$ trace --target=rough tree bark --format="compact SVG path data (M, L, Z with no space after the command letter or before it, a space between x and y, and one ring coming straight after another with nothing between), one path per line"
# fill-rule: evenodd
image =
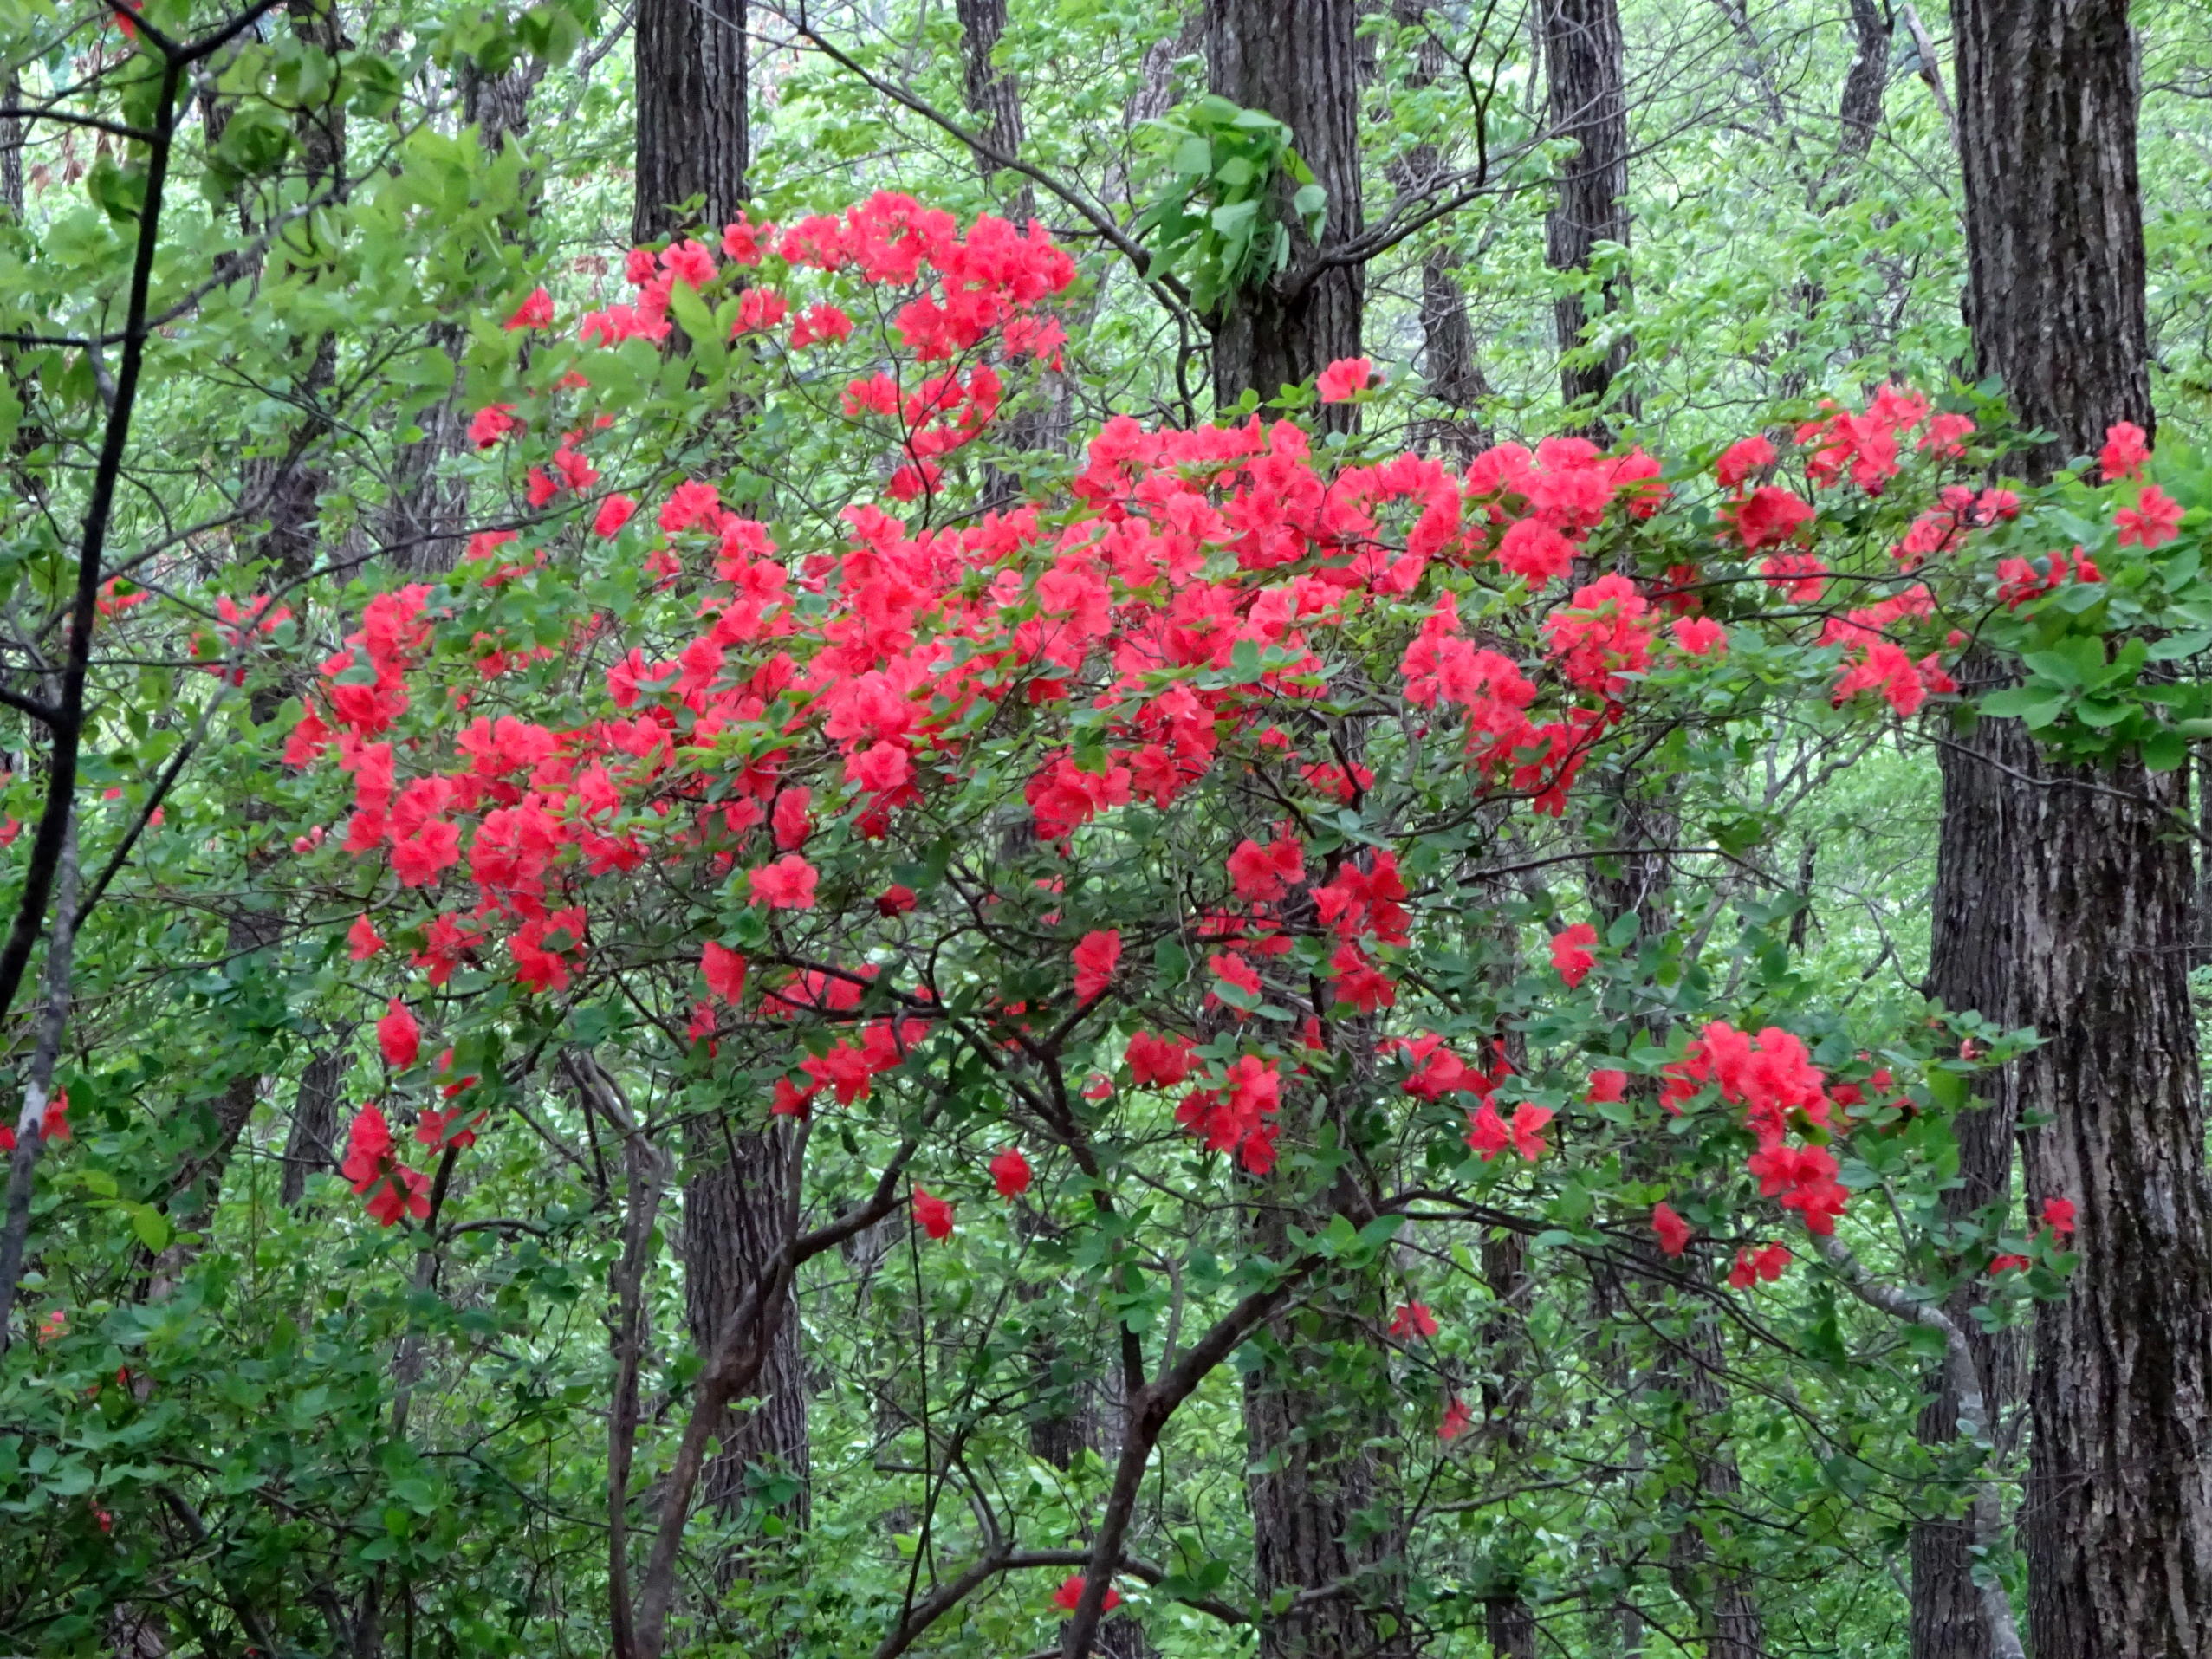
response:
M2015 723L1985 720L1946 764L1944 853L1956 882L1988 872L1972 907L1939 915L1939 961L1978 964L2000 1017L2034 1025L2044 1042L2014 1067L2009 1098L2023 1121L2024 1192L2032 1209L2058 1196L2078 1204L2080 1263L2066 1299L2038 1309L2030 1385L2031 1475L2024 1509L2032 1644L2039 1659L2180 1659L2212 1649L2212 1198L2207 1195L2199 1072L2187 975L2194 887L2189 852L2171 815L2186 806L2185 773L2150 774L2132 760L2090 774L2047 761ZM2124 0L1956 0L1954 10L1958 114L1969 258L1968 305L1980 373L2001 378L2019 424L2052 434L2027 457L2035 475L2096 448L2108 423L2128 418L2150 430L2143 247L2135 152L2138 69Z
M689 228L718 229L736 217L744 203L749 148L745 0L639 0L635 27L636 183L632 236L639 243L653 242Z
M1483 1387L1486 1432L1504 1471L1516 1470L1527 1459L1528 1441L1526 1411L1531 1392L1527 1316L1534 1286L1527 1267L1527 1241L1521 1234L1498 1229L1484 1239L1482 1248L1482 1277L1496 1302L1497 1312L1485 1325L1484 1338L1491 1356L1489 1369L1496 1380L1486 1378ZM1500 1585L1484 1597L1485 1630L1495 1659L1537 1659L1539 1629L1533 1611L1516 1585Z
M1277 276L1232 297L1214 323L1215 398L1226 405L1250 389L1265 398L1359 350L1365 282L1359 262L1322 265L1325 249L1357 235L1363 224L1359 122L1363 72L1356 31L1360 0L1306 0L1287 8L1268 0L1207 0L1206 48L1210 90L1240 106L1267 111L1290 126L1294 145L1327 198L1320 247L1314 244L1289 208L1287 179L1277 208L1293 232L1290 266ZM1378 1544L1354 1542L1355 1517L1372 1501L1378 1474L1359 1403L1323 1386L1302 1362L1325 1345L1359 1341L1356 1302L1365 1287L1348 1287L1343 1298L1318 1294L1307 1312L1275 1319L1268 1332L1285 1358L1246 1376L1243 1412L1259 1598L1348 1582L1352 1591L1301 1604L1262 1623L1261 1659L1314 1659L1352 1652L1385 1656L1399 1649L1380 1636L1373 1609L1391 1597L1378 1571ZM1254 1247L1274 1254L1288 1249L1286 1229L1304 1199L1272 1177L1258 1183L1252 1228Z
M1578 152L1562 164L1547 227L1547 262L1564 277L1588 272L1598 243L1630 244L1631 227L1627 203L1629 146L1624 44L1616 0L1542 0L1541 21L1550 120L1554 132L1578 142ZM1593 321L1579 284L1560 294L1554 305L1563 397L1571 410L1586 412L1582 429L1597 442L1610 442L1611 431L1603 415L1608 405L1634 417L1634 400L1613 388L1631 354L1631 342L1624 334L1614 338L1602 355L1589 359L1586 334ZM1623 309L1628 300L1628 281L1624 274L1604 282L1599 291L1599 319Z
M2009 970L2027 947L2012 888L2016 873L2007 863L2029 827L2013 820L2026 796L2019 785L1992 767L1983 753L1948 747L1940 753L1944 805L1939 841L1928 994L1954 1010L1973 1009L2009 1027L2022 1022ZM1971 1575L1971 1526L1961 1517L1923 1521L1914 1527L1911 1543L1911 1620L1913 1659L1988 1659L1988 1639ZM1942 1197L1945 1220L1958 1222L2007 1198L2019 1111L2015 1074L2010 1067L1982 1080L1976 1105L1956 1119L1960 1185ZM1962 1289L1946 1308L1961 1329L1984 1398L1998 1419L2020 1396L2019 1345L2010 1332L1991 1334L1970 1318L1974 1295ZM1935 1396L1922 1414L1916 1431L1924 1444L1946 1445L1956 1436L1960 1378L1947 1361L1934 1377ZM2032 748L2022 731L2003 732L2008 754ZM1995 723L1987 723L1974 740L1976 751L2001 735ZM1978 660L1967 682L1988 684L1991 665Z
M1479 364L1464 293L1452 272L1454 256L1449 244L1438 243L1422 260L1419 314L1424 345L1423 366L1429 394L1449 412L1416 423L1416 443L1423 448L1440 450L1451 463L1463 467L1486 444L1478 409L1492 392ZM1424 144L1415 146L1393 170L1392 183L1401 197L1417 196L1433 188L1444 166L1437 146ZM1443 74L1448 61L1437 35L1427 31L1421 39L1409 84L1419 88L1433 85ZM1427 0L1393 0L1393 19L1401 29L1420 27L1428 10Z
M1405 1636L1386 1637L1379 1617L1401 1594L1386 1536L1364 1535L1359 1515L1378 1501L1385 1474L1373 1447L1388 1429L1358 1385L1346 1386L1330 1359L1331 1348L1362 1341L1382 1313L1376 1286L1365 1280L1319 1289L1307 1307L1272 1320L1268 1333L1281 1349L1281 1358L1246 1374L1243 1405L1258 1602L1263 1605L1277 1593L1333 1590L1261 1620L1259 1659L1403 1659ZM1272 1180L1264 1182L1251 1242L1256 1250L1282 1260L1295 1254L1285 1229L1292 1222L1315 1228L1320 1218L1293 1209Z
M710 1125L693 1148L695 1170L683 1192L686 1316L694 1344L704 1354L746 1286L762 1274L782 1245L790 1153L788 1135L776 1129L731 1137L732 1152L725 1155ZM702 1501L725 1515L744 1500L749 1463L782 1470L800 1481L799 1494L779 1512L801 1527L809 1517L808 1381L795 1307L788 1309L758 1382L758 1401L723 1435L720 1451L707 1465L702 1481Z
M956 11L964 36L966 101L981 123L981 137L1001 155L1016 156L1023 146L1024 129L1018 76L998 67L993 60L1007 25L1007 0L957 0ZM1024 223L1036 214L1034 185L1019 176L1005 203L1005 211L1018 223ZM996 169L979 153L976 164L988 184Z
M1361 75L1356 36L1359 0L1302 0L1287 7L1276 0L1208 0L1207 54L1211 91L1241 106L1267 111L1292 128L1294 146L1328 198L1320 247L1309 241L1288 205L1290 183L1283 181L1278 210L1292 233L1291 263L1281 275L1233 297L1216 322L1214 340L1215 396L1221 405L1234 403L1248 388L1270 399L1286 384L1308 379L1333 360L1359 354L1365 276L1359 262L1320 265L1327 249L1357 236L1364 224L1359 129Z
M334 1166L340 1092L347 1068L347 1031L325 1035L325 1047L313 1055L303 1068L296 1092L292 1119L282 1158L279 1199L287 1209L296 1208L303 1198L308 1176Z
M744 0L640 0L636 25L637 174L632 235L644 243L698 226L713 230L736 218L744 204L749 153ZM727 1135L708 1124L694 1138L684 1198L687 1318L702 1355L709 1351L744 1287L756 1282L782 1241L789 1144L779 1129ZM788 1288L758 1384L760 1401L723 1438L703 1479L703 1499L724 1513L743 1495L747 1463L776 1464L801 1481L801 1492L785 1513L803 1523L808 1508L804 1483L809 1461L803 1351L795 1299Z

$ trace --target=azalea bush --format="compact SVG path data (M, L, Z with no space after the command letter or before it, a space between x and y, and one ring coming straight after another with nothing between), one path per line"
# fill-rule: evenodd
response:
M294 851L281 878L333 953L325 1016L374 1031L351 1080L342 1173L374 1225L412 1228L431 1260L471 1223L485 1149L529 1144L558 1056L581 1050L642 1102L632 1131L667 1149L794 1120L804 1229L904 1206L930 1243L985 1235L948 1328L972 1398L1021 1384L1029 1352L973 1301L1048 1270L1087 1282L1126 1381L1162 1408L1121 1439L1125 1476L1087 1512L1013 1497L1001 1526L1091 1572L1052 1577L1078 1620L1103 1612L1132 1494L1185 1401L1202 1416L1216 1367L1280 1364L1266 1322L1310 1295L1351 1296L1400 1425L1411 1485L1457 1490L1493 1359L1479 1325L1498 1299L1463 1247L1501 1229L1534 1244L1536 1270L1649 1279L1694 1332L1730 1296L1768 1297L1794 1273L1863 1273L1838 1240L1922 1295L1995 1271L2027 1295L2058 1290L2071 1214L2059 1194L2034 1238L1936 1224L1951 1111L2008 1035L1938 1016L1869 1030L1780 949L1792 906L1744 877L1775 800L1742 797L1746 745L1779 742L1807 771L1958 689L1948 668L1977 632L2027 627L2106 577L2112 554L2021 562L2022 536L2102 491L2084 483L2049 502L1950 482L1979 464L1973 418L1898 388L1683 468L1569 437L1490 449L1462 472L1270 418L1184 431L1110 421L1061 490L976 514L997 424L1053 358L1071 265L1043 234L880 197L847 213L632 254L633 301L568 318L541 288L477 341L471 431L488 523L450 578L341 595L305 625L231 630L256 674L313 664L283 749ZM1844 1327L1826 1292L1813 1303L1837 1434L1870 1372L1926 1352L1928 1332L1870 1317ZM1216 1566L1186 1537L1164 1577L1120 1585L1155 1606L1206 1602ZM1658 857L1665 891L1593 908L1572 877ZM723 1399L677 1371L684 1448L711 1439ZM2118 516L2130 548L2171 539L2150 489ZM704 1352L686 1364L740 1402L756 1373ZM1377 396L1368 364L1323 377L1334 401ZM1657 1472L1626 1495L1656 1518L1671 1490ZM1042 1588L1008 1629L1049 1617ZM657 1524L681 1541L688 1493Z

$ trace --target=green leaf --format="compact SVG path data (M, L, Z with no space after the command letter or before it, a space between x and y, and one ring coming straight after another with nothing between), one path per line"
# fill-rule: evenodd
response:
M2145 768L2155 772L2172 771L2185 764L2189 754L2188 742L2180 734L2170 729L2162 729L2145 738L2141 744L2141 756Z
M140 1242L149 1252L158 1254L166 1247L172 1235L172 1225L163 1213L149 1204L137 1203L129 1206L132 1228Z

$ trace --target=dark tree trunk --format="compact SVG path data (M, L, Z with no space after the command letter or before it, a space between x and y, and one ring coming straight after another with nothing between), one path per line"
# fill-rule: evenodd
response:
M776 1129L732 1136L733 1157L710 1129L701 1135L694 1153L706 1166L691 1173L683 1196L686 1315L693 1343L702 1355L711 1349L722 1322L782 1243L790 1150L788 1135ZM749 1464L789 1474L800 1483L797 1494L779 1510L793 1524L803 1527L809 1514L808 1389L796 1310L787 1308L760 1379L759 1396L747 1410L733 1410L717 1455L706 1465L700 1500L725 1516L745 1500Z
M302 1199L308 1176L334 1167L340 1092L347 1063L342 1033L326 1039L331 1046L312 1056L302 1072L282 1161L279 1197L285 1208L295 1208Z
M1852 164L1864 159L1870 151L1882 118L1890 70L1892 23L1875 0L1850 0L1855 52L1847 71L1839 104L1839 152L1842 159Z
M1696 1483L1676 1495L1687 1507L1705 1510L1725 1537L1741 1509L1742 1479L1730 1442L1709 1426L1727 1420L1732 1403L1721 1367L1725 1356L1715 1317L1702 1304L1698 1311L1681 1313L1688 1321L1687 1338L1662 1362L1661 1373L1678 1388L1685 1407L1683 1420L1688 1457ZM1702 1517L1680 1528L1675 1537L1668 1562L1677 1595L1696 1611L1709 1659L1766 1659L1763 1621L1748 1573L1729 1562L1716 1563ZM1646 1281L1644 1294L1657 1296L1656 1286Z
M1017 157L1023 145L1024 133L1018 76L996 66L993 59L1007 25L1007 0L957 0L956 10L963 29L966 60L965 86L968 105L980 124L980 136L999 157ZM1017 174L1009 176L1012 186L1006 198L1006 211L1020 224L1035 217L1035 197L1028 179ZM978 152L976 162L987 184L999 170L996 162Z
M721 227L735 219L745 202L749 153L745 0L639 0L635 27L636 178L632 236L639 243L655 242L684 230L704 228L717 242Z
M1490 1358L1483 1388L1486 1429L1502 1468L1502 1485L1508 1484L1525 1461L1528 1441L1526 1412L1531 1393L1527 1317L1534 1286L1527 1268L1527 1240L1519 1234L1498 1228L1482 1241L1482 1277L1499 1310L1483 1330ZM1485 1626L1495 1659L1536 1659L1538 1630L1533 1612L1516 1585L1500 1585L1484 1598ZM1524 1058L1516 1047L1515 1065Z
M1249 389L1268 399L1286 385L1310 379L1333 360L1359 355L1365 288L1363 267L1356 262L1323 268L1317 262L1326 251L1357 236L1364 225L1359 131L1362 75L1355 28L1361 9L1358 0L1208 0L1207 51L1211 91L1241 106L1264 110L1291 127L1295 147L1328 197L1320 245L1309 241L1288 204L1293 186L1282 180L1276 210L1292 231L1291 260L1283 274L1233 297L1216 322L1214 345L1215 396L1220 405L1232 404Z
M1968 749L1947 747L1940 754L1944 807L1939 839L1928 994L1952 1010L1975 1010L2008 1027L2026 1021L2013 982L2013 966L2031 947L2015 898L2017 872L2009 862L2031 831L2016 815L2036 804L2032 794L1982 756L2001 742L2003 764L2034 767L2033 745L2017 727L1985 722ZM1987 1659L1991 1647L1971 1577L1970 1526L1961 1518L1923 1520L1914 1527L1911 1544L1911 1617L1914 1659ZM2007 1200L2019 1111L2015 1073L2010 1068L1982 1079L1976 1104L1956 1122L1961 1185L1941 1199L1946 1220L1962 1221ZM1978 1297L1962 1289L1949 1305L1973 1352L1982 1394L1994 1420L2001 1422L2021 1396L2019 1344L2011 1332L1987 1332L1970 1315ZM1947 1361L1932 1379L1935 1395L1917 1424L1919 1438L1930 1446L1950 1444L1957 1435L1959 1380ZM1971 658L1962 677L1969 688L1988 684L1994 666L1988 658Z
M2096 452L2108 424L2124 419L2154 429L2148 384L2144 252L2136 146L2138 70L2124 0L1956 0L1954 39L1969 272L1966 308L1981 374L2001 377L2016 423L2054 434L2030 463L2045 474L2073 457Z
M1556 134L1576 140L1579 152L1562 164L1547 227L1547 262L1562 276L1588 271L1598 243L1630 244L1631 229L1627 204L1629 148L1624 45L1616 0L1541 0L1542 30L1551 125ZM1612 390L1631 350L1626 336L1616 337L1604 353L1592 360L1585 334L1594 322L1580 287L1560 295L1554 305L1563 397L1570 410L1583 413L1582 428L1600 443L1611 438L1603 412L1609 405L1633 416L1633 400ZM1628 284L1625 274L1605 281L1599 291L1599 319L1619 311L1628 301Z
M1291 181L1279 179L1276 211L1291 232L1291 260L1284 273L1232 296L1214 322L1215 398L1228 405L1250 389L1264 399L1359 349L1365 275L1358 262L1321 267L1324 250L1357 236L1364 224L1359 121L1365 70L1356 34L1361 0L1206 0L1206 47L1210 90L1236 104L1268 112L1290 127L1294 146L1327 197L1320 245L1309 239L1290 205ZM1316 1659L1357 1653L1385 1659L1402 1649L1380 1634L1375 1610L1402 1597L1380 1564L1385 1552L1378 1540L1353 1541L1357 1515L1374 1500L1379 1474L1370 1444L1383 1427L1369 1401L1327 1384L1309 1363L1322 1349L1364 1341L1358 1302L1379 1299L1372 1284L1318 1293L1311 1308L1273 1321L1269 1334L1282 1350L1280 1359L1246 1376L1243 1411L1258 1595L1262 1604L1280 1592L1344 1585L1347 1591L1263 1619L1260 1659ZM1326 1218L1305 1213L1311 1198L1277 1176L1258 1183L1253 1229L1255 1247L1277 1255L1288 1248L1285 1228L1294 1221L1318 1228Z
M1378 1617L1402 1598L1385 1539L1357 1537L1359 1513L1377 1502L1383 1474L1371 1442L1388 1430L1369 1398L1329 1377L1329 1348L1361 1338L1355 1310L1340 1299L1277 1321L1270 1334L1282 1347L1282 1359L1247 1374L1244 1392L1249 1500L1253 1521L1258 1600L1263 1604L1280 1592L1335 1591L1262 1619L1259 1659L1398 1659L1408 1652L1402 1637L1385 1638ZM1272 1227L1263 1220L1257 1247L1279 1258L1287 1247L1278 1219Z
M26 203L22 152L27 129L19 117L0 117L0 203L19 220L23 217ZM18 107L23 102L20 75L11 71L6 77L3 92L0 92L9 107Z
M2025 1518L2032 1643L2038 1659L2177 1659L2212 1652L2212 1202L2206 1190L2199 1072L2187 976L2194 885L2189 852L2170 814L2187 807L2184 774L2150 774L2131 761L2091 774L2047 761L2015 723L1985 721L1946 770L1944 851L1962 882L1976 869L1988 874L1961 915L1939 915L1938 962L1988 962L1988 995L2008 1022L2034 1024L2044 1042L2014 1067L2010 1101L2023 1122L2024 1191L2033 1215L2047 1197L2077 1203L2080 1261L2066 1300L2039 1307L2030 1384L2031 1461ZM2028 458L2036 474L2097 446L2108 423L2129 418L2149 429L2142 238L2135 156L2137 66L2124 0L1956 0L1954 30L1969 262L1969 307L1980 373L2002 379L2018 424L2054 435Z
M1423 367L1429 395L1448 412L1415 422L1415 440L1419 448L1441 450L1452 463L1463 466L1485 445L1479 406L1492 392L1479 364L1464 293L1452 272L1453 255L1447 245L1430 249L1422 261L1419 315L1423 336ZM1392 171L1392 183L1402 199L1432 192L1445 169L1437 146L1425 144L1415 146ZM1435 34L1424 34L1409 83L1419 88L1432 85L1444 72L1448 61ZM1428 9L1426 0L1394 0L1393 18L1401 29L1420 25Z

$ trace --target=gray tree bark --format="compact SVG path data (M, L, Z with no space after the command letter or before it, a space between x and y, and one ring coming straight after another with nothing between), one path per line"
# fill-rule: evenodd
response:
M1577 154L1563 162L1547 226L1547 262L1563 275L1589 271L1594 250L1603 242L1627 248L1631 236L1627 201L1629 146L1624 45L1616 0L1541 0L1543 46L1552 130L1578 142ZM1634 415L1634 402L1612 390L1631 353L1626 335L1618 336L1595 360L1585 360L1587 332L1593 321L1582 291L1562 292L1554 303L1563 398L1572 411L1586 412L1582 428L1599 443L1611 441L1604 411L1610 406ZM1625 307L1629 291L1625 275L1609 279L1599 288L1598 319Z
M1364 224L1359 127L1361 75L1356 36L1359 0L1208 0L1207 53L1211 91L1241 106L1268 111L1292 128L1294 146L1327 195L1320 244L1310 241L1288 204L1292 186L1283 179L1278 209L1293 237L1290 263L1283 274L1233 297L1215 326L1215 396L1226 405L1249 389L1272 399L1284 385L1310 379L1331 361L1359 354L1365 288L1364 269L1357 262L1324 267L1319 262L1329 248L1357 236Z
M2078 1205L2079 1264L2066 1299L2038 1308L2030 1383L2031 1478L2024 1507L2032 1644L2039 1659L2182 1659L2212 1649L2212 1194L2207 1193L2199 1067L2187 977L2194 885L2189 852L2170 814L2187 807L2185 773L2150 774L2131 760L2092 772L2047 761L2016 723L1985 720L1946 767L1944 857L1959 889L1984 872L1971 904L1937 912L1938 955L1962 989L1970 976L2005 1021L2033 1023L2044 1040L2000 1086L2023 1122L2024 1188L2031 1208L2057 1196ZM2124 0L1955 0L1957 107L1969 258L1967 307L1980 373L2002 379L2018 424L2052 434L2027 457L2035 476L2096 447L2107 424L2126 418L2150 430L2139 195L2135 151L2138 68Z
M640 0L635 27L636 178L632 235L637 243L653 242L688 230L704 228L715 241L722 227L735 218L745 202L749 153L747 16L744 0Z

